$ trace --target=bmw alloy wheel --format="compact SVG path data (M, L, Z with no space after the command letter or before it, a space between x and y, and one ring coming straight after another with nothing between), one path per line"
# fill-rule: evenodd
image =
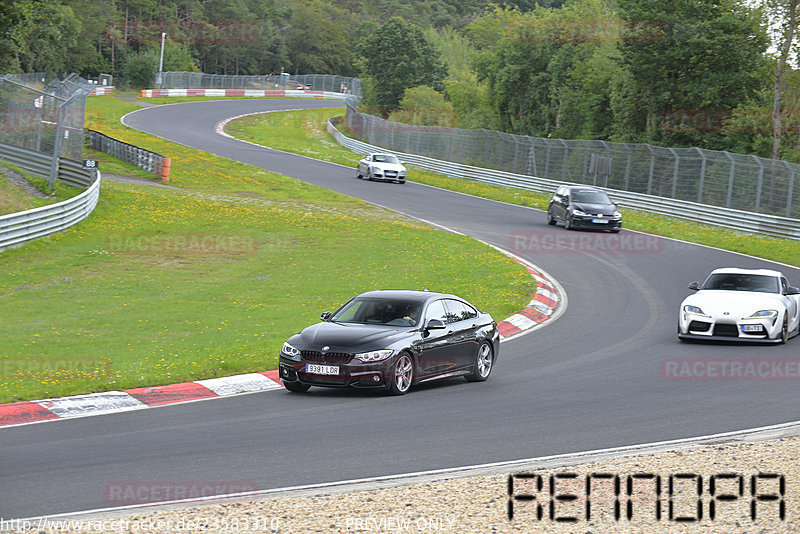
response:
M473 373L464 377L469 381L485 381L491 372L494 361L492 348L488 342L484 341L479 346L477 351Z
M402 395L406 393L410 387L413 377L413 362L409 354L404 352L399 355L394 367L392 376L390 381L389 392L395 395Z

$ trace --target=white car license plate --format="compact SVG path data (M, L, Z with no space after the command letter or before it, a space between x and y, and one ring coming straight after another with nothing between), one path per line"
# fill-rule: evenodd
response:
M600 223L604 224L610 222L606 219L601 219L595 218L591 220L594 223Z
M307 373L323 375L339 375L339 367L337 366L320 365L312 364L307 364L306 369Z
M742 325L742 328L741 326L743 332L762 332L762 327L759 325Z

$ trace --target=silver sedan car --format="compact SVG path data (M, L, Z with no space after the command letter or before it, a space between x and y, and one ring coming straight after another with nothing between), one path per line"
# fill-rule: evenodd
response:
M391 181L403 184L405 183L407 171L402 162L394 154L378 153L373 153L366 156L358 163L357 172L357 179L365 178L369 180Z

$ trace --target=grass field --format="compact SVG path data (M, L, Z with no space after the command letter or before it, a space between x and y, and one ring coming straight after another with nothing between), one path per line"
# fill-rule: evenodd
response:
M274 148L355 167L361 157L340 146L327 134L325 122L330 118L342 114L343 110L339 108L330 108L247 116L229 123L226 131L236 137ZM700 224L678 218L664 216L623 208L624 224L626 228L707 245L773 260L800 267L800 242L793 240L767 237L728 230L714 226ZM543 209L547 208L550 196L518 189L498 187L464 179L451 178L411 166L409 170L409 180L506 202ZM347 135L346 128L340 130Z
M103 183L99 206L87 220L64 232L0 254L0 304L5 313L0 325L0 402L147 386L275 368L278 350L287 337L359 292L379 288L427 288L460 294L500 320L528 303L536 285L518 264L470 238L439 231L361 202L291 179L133 131L117 123L120 116L137 107L109 96L89 99L88 126L120 139L172 157L171 185L182 186L182 190Z

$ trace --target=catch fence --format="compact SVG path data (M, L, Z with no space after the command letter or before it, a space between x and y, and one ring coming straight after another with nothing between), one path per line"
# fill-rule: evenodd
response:
M360 79L335 75L310 74L304 75L277 74L267 75L225 75L190 72L171 72L161 72L161 78L154 87L162 89L246 89L269 90L275 89L284 90L303 89L351 94L360 97Z
M346 123L358 138L368 143L398 152L418 155L461 164L562 182L593 185L616 190L787 218L800 218L800 191L795 191L800 165L748 155L694 148L669 148L637 143L619 143L591 140L571 140L538 138L482 129L465 129L417 126L388 121L378 117L358 112L352 104L348 103Z

